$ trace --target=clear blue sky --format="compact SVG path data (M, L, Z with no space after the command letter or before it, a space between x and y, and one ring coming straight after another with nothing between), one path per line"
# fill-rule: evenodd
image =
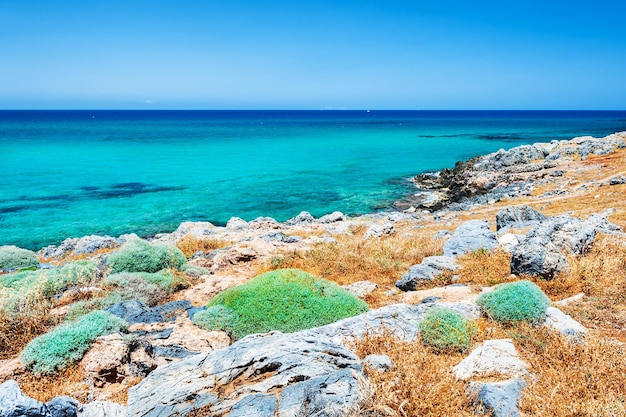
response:
M377 0L332 1L154 0L92 1L0 0L0 109L52 108L57 109L323 109L626 109L626 2L620 0L432 1Z

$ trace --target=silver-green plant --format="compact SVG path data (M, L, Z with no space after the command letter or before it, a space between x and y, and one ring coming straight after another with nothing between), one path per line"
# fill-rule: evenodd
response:
M472 338L475 333L475 326L473 322L464 318L462 315L448 308L440 307L433 307L426 312L422 320L419 324L420 336L422 343L433 348L438 351L466 351L471 345Z
M141 239L131 239L122 246L118 251L111 254L107 261L112 273L125 272L145 272L154 273L164 269L171 268L180 269L186 264L187 260L184 254L175 246L162 243L153 244Z
M52 331L34 339L25 347L20 356L22 363L36 374L51 374L81 359L92 343L98 337L127 329L127 323L122 319L107 312L98 310L90 313L76 321L59 326Z
M478 297L477 303L486 314L494 320L505 323L525 321L532 323L537 323L544 319L546 315L547 308L550 304L550 300L535 283L525 280L498 285L493 291L485 293Z
M39 265L39 261L35 253L29 250L20 248L16 246L10 245L8 246L0 246L0 271L7 270L14 270L23 268L36 267Z

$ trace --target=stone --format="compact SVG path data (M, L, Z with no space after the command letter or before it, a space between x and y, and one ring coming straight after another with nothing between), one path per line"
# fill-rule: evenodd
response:
M14 380L10 380L0 384L0 417L52 417L45 404L28 397L22 393L16 381Z
M127 407L119 404L110 402L95 401L84 405L79 409L78 413L78 417L127 417Z
M256 230L273 229L278 229L282 226L273 218L269 217L259 217L248 223L249 227Z
M198 238L216 234L216 227L212 223L208 222L182 222L179 226L170 236L175 240L179 239L187 235Z
M564 336L571 337L576 339L586 334L587 330L584 326L570 316L564 313L556 307L548 307L544 324L548 327L558 331Z
M385 223L383 224L373 225L368 228L364 235L364 239L378 238L391 235L391 234L395 233L395 229L392 223Z
M463 380L468 380L474 377L486 377L498 374L513 378L519 378L531 376L528 370L528 365L520 359L519 355L515 348L511 339L499 339L486 341L474 348L469 355L453 368L453 370L457 378Z
M626 182L626 177L622 175L617 176L612 178L611 179L609 183L611 185L618 185L625 184Z
M79 255L90 254L103 249L112 249L120 246L121 245L118 240L108 235L103 236L93 235L77 238L69 238L64 240L58 247L53 245L44 248L37 253L44 259L56 259L63 258L71 252Z
M381 355L371 354L366 356L363 360L363 364L370 368L374 369L380 372L385 372L393 368L393 362L391 358L387 355Z
M506 233L498 238L498 242L501 246L504 251L508 253L512 253L515 248L520 243L516 235L515 235L511 233Z
M337 211L334 212L323 216L318 219L318 222L324 224L333 223L341 221L345 221L347 219L345 215L341 212Z
M352 352L343 346L316 336L301 333L285 334L273 332L268 334L247 336L225 349L196 355L158 368L128 392L129 415L140 415L146 417L167 416L176 414L185 415L190 411L202 408L209 415L239 416L248 415L262 416L294 415L301 409L302 404L318 402L343 408L352 406L362 394L360 381L364 378L361 362Z
M498 382L478 383L470 383L468 390L471 396L475 396L475 401L478 406L478 411L482 413L490 412L492 417L519 417L520 413L518 407L519 400L522 394L522 389L527 385L523 380L515 379Z
M369 281L359 281L348 285L344 285L341 287L345 289L349 292L355 295L360 298L363 298L372 293L378 286L378 285Z
M585 296L585 294L581 292L576 294L575 295L552 303L554 307L555 306L565 306L573 302L579 301L583 299Z
M490 230L487 221L471 220L462 224L457 228L452 236L445 244L443 250L443 255L454 257L473 252L481 249L488 250L494 249L498 247L498 242L495 234Z
M57 396L47 403L46 404L51 417L77 417L78 410L80 407L80 403L74 399L70 397L66 396Z
M163 319L163 321L174 321L174 318L189 310L194 308L190 301L186 300L179 300L170 302L160 305L154 307L150 309L151 312L159 314Z
M80 367L84 370L87 378L94 386L102 386L107 383L118 383L127 377L126 361L129 351L129 346L120 334L115 333L97 338L83 358L80 363Z
M598 213L592 214L588 217L587 222L591 224L595 228L597 232L608 234L620 234L622 231L621 227L615 224L608 221L607 217L615 212L615 209L609 209L602 213Z
M573 218L566 215L552 217L538 224L527 233L527 238L540 238L553 244L560 250L564 250L577 255L586 253L591 247L595 241L596 231L594 225L590 223L577 218Z
M219 268L237 265L242 263L246 263L251 261L257 259L258 255L255 251L249 248L233 247L227 250L222 250L218 251L212 259L214 268Z
M448 271L457 271L460 267L457 263L455 258L450 256L430 256L423 259L421 263L410 267L408 272L399 280L395 284L398 288L404 291L413 291L424 281L432 281Z
M298 225L307 224L315 222L315 217L313 217L310 213L306 211L302 211L301 213L294 217L286 221L285 224L290 225Z
M511 273L516 274L536 275L549 279L553 279L556 275L569 272L569 265L567 259L557 248L552 242L545 238L533 237L525 240L513 249L510 263L511 267Z
M226 228L232 230L240 230L244 229L248 226L248 222L238 217L231 217L228 221L226 225Z
M142 302L137 300L130 300L114 304L104 310L123 319L129 323L148 323L164 321L164 317L157 311L155 311Z
M507 229L511 228L520 229L537 224L538 223L547 219L547 217L540 212L528 206L517 206L513 207L508 207L498 212L496 216L496 230Z
M4 360L0 360L0 381L11 379L16 376L24 372L25 368L19 357L11 359Z
M432 239L447 239L452 236L452 232L448 230L441 230L436 233L436 234L432 236Z

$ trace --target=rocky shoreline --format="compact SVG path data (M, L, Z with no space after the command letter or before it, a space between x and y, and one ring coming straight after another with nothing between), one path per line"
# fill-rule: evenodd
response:
M72 396L58 396L44 403L25 396L16 381L30 373L17 355L0 361L0 417L124 416L310 416L350 415L372 393L368 375L393 369L394 363L383 353L360 358L353 349L353 340L390 331L397 340L416 342L424 316L433 308L448 308L470 322L486 314L475 300L492 289L455 283L455 276L463 271L462 257L484 252L506 253L512 277L537 276L547 280L569 273L571 257L585 257L601 234L625 240L621 227L608 220L613 211L596 212L584 218L562 213L550 216L525 205L502 206L494 213L465 221L458 214L526 196L530 202L537 187L556 185L555 189L539 195L543 199L572 192L575 187L610 186L626 183L626 177L594 179L584 184L560 184L572 163L585 160L591 155L607 155L626 146L626 131L598 139L589 137L516 147L457 163L454 168L414 177L418 192L393 206L398 210L350 218L337 211L317 219L305 212L281 224L270 217L248 221L234 217L222 228L207 222L183 222L175 232L153 236L149 245L176 245L184 249L186 241L209 243L187 254L187 264L178 271L194 283L152 304L137 299L121 301L101 308L129 324L127 330L99 337L77 365L86 376ZM333 247L340 239L360 239L364 242L381 242L390 237L414 238L415 231L433 227L432 240L441 244L441 253L424 257L401 277L389 277L389 288L379 288L374 282L358 281L343 287L365 301L375 291L385 291L389 304L360 315L322 326L287 334L276 332L252 335L233 341L224 331L209 331L196 327L191 320L214 295L251 279L259 265L280 264L288 254L301 254L324 245ZM518 404L524 388L536 378L510 339L488 339L476 345L450 372L467 384L467 395L495 416L519 415ZM73 284L52 295L52 316L65 318L76 300L89 300L104 289L111 269L110 257L138 236L126 235L120 237L96 236L68 239L59 245L43 248L37 253L41 268L55 270L78 259L91 261L96 269L88 284ZM539 324L580 344L589 330L558 308L573 300L550 306ZM128 393L124 404L109 400L118 392ZM435 285L441 277L446 277L444 285ZM492 380L484 380L495 373L501 377Z

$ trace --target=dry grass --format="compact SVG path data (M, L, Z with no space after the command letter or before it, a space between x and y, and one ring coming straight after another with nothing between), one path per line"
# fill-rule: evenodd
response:
M409 342L399 341L387 334L377 336L368 336L363 339L355 341L355 351L361 359L369 354L388 354L394 363L394 368L384 373L366 369L373 393L371 398L364 403L355 415L364 416L438 416L476 416L472 400L467 394L467 383L456 380L450 369L463 359L463 355L454 353L436 354L418 342Z
M50 401L54 397L63 395L70 396L84 403L89 401L89 388L85 381L85 375L82 369L76 364L51 376L37 375L27 371L19 375L15 378L24 394L39 401L46 402Z
M510 271L510 254L500 250L496 251L483 251L479 250L459 257L458 261L462 268L458 273L459 278L459 282L477 287L490 286L509 281Z
M32 311L27 314L13 315L4 314L4 312L0 312L0 360L9 359L19 354L26 345L36 337L52 329L58 322L48 314L48 310L44 308L43 309Z
M210 252L214 250L223 248L232 244L232 242L219 239L206 239L200 238L190 235L186 235L176 242L176 246L184 253L187 258L189 258L197 252Z
M520 410L528 415L563 417L581 416L609 417L626 415L626 347L617 345L605 339L590 338L583 343L574 344L558 334L541 327L521 326L510 331L521 356L530 366L536 380L525 389L520 405Z

